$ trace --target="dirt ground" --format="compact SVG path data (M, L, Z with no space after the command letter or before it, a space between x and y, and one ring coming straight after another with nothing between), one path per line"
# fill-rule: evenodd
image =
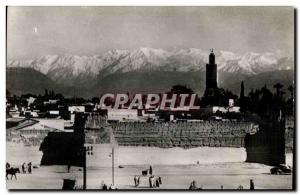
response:
M257 189L292 189L292 175L271 175L269 171L271 167L254 163L217 163L219 164L199 165L189 165L153 166L153 175L162 177L162 184L159 189L187 189L191 181L195 180L198 187L202 187L204 189L220 189L222 184L224 189L237 189L239 185L243 185L244 189L249 189L249 183L250 179L254 180L256 190ZM79 167L72 167L71 173L67 173L67 166L50 166L33 169L33 174L17 174L18 180L12 179L7 180L7 189L61 189L63 183L63 179L75 179L78 187L82 186L82 172ZM140 187L134 187L134 175L141 175L141 171L149 168L146 166L124 166L124 168L115 168L115 184L118 189L135 189L139 190L144 189L149 189L149 183L148 176L144 177L141 176ZM87 174L87 189L100 189L101 184L102 182L109 186L112 182L112 168L106 167L104 168L96 168L88 169Z
M254 163L248 163L242 162L244 157L244 152L240 150L226 149L201 148L188 151L178 149L168 150L146 148L147 152L143 152L140 147L136 149L132 148L119 148L119 159L115 169L115 186L119 189L123 189L140 190L145 189L149 190L149 176L141 177L139 187L134 187L134 175L141 175L142 170L148 169L150 164L153 166L153 175L162 177L162 185L158 188L153 189L187 189L192 181L196 181L197 187L201 187L204 189L221 189L221 185L226 189L237 189L240 184L245 189L249 189L250 179L254 179L255 189L292 189L292 175L270 175L270 166ZM17 174L17 180L8 178L7 183L7 189L61 189L63 184L63 179L71 179L76 180L76 186L81 189L83 175L82 168L78 167L72 167L70 173L67 173L67 166L39 166L34 168L32 174ZM87 169L87 189L100 189L101 183L104 183L109 186L112 184L112 169L110 165L111 159L109 156L109 149L99 151L105 156L105 159L90 159L96 162L107 161L104 167L94 166ZM22 162L31 162L35 165L39 164L42 153L38 151L38 148L22 148L14 146L7 146L7 154L15 154L7 156L7 160L14 166L21 166ZM225 162L229 160L218 154L222 152L230 152L235 162ZM197 164L198 157L195 154L202 156L206 155L212 159L201 161ZM287 154L287 164L292 165L292 154ZM159 155L162 159L167 152L169 161L159 161ZM172 156L177 160L170 164L170 160ZM160 162L156 164L151 164L154 162ZM122 165L123 169L117 166ZM178 159L182 164L178 164ZM133 164L136 160L137 164Z

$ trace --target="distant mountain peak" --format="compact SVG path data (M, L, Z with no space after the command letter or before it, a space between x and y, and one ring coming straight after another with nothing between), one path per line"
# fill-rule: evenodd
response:
M116 72L149 71L153 70L158 71L177 71L181 72L196 71L205 71L205 65L208 61L209 51L205 51L201 49L193 48L184 48L168 51L161 49L143 47L133 50L119 50L117 49L108 51L100 55L92 56L82 56L66 54L67 55L48 55L39 57L34 59L24 60L8 60L7 67L25 67L32 68L50 77L51 79L66 82L70 80L74 81L79 78L85 80L87 80L92 77L109 75ZM294 63L293 58L283 55L282 51L260 53L254 52L248 52L244 54L239 54L229 51L215 51L216 57L216 62L218 65L218 71L234 73L239 73L249 75L255 75L263 72L279 70L286 70L293 69Z

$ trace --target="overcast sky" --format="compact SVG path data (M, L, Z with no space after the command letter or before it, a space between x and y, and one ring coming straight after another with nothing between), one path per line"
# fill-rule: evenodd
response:
M293 55L294 33L294 11L292 7L167 7L8 7L7 22L7 54L9 59L17 59L32 58L44 55L54 54L99 55L106 51L113 49L133 49L144 47L160 48L169 50L179 48L200 48L206 50L213 48L220 50L226 50L240 53L251 52L273 52L277 50L281 50L289 55Z

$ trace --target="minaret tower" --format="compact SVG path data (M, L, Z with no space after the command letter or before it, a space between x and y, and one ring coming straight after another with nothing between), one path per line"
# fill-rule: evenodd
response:
M206 64L206 86L204 95L201 101L202 102L202 106L210 106L219 105L219 99L217 81L217 65L215 62L215 55L213 51L213 49L211 49L211 53L209 55L209 62L210 63Z
M211 49L211 52L209 56L209 62L210 63L206 64L206 90L213 89L213 90L217 89L217 64L215 64L215 54L213 53L213 49Z

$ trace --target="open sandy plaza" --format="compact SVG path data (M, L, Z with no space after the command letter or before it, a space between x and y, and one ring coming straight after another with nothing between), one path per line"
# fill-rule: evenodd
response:
M148 169L150 165L153 167L153 175L162 177L162 185L158 188L153 189L187 189L192 181L195 180L198 187L205 189L221 189L221 185L225 189L237 189L240 184L245 189L249 189L250 179L254 179L255 189L292 189L292 175L270 175L270 166L254 163L244 163L245 153L244 148L195 148L186 150L178 148L164 149L159 148L119 147L115 168L115 186L119 189L129 189L134 190L149 189L149 176L141 176L139 188L134 186L134 175L141 175L142 171ZM7 149L12 156L7 156L7 161L16 167L20 167L23 162L32 162L37 167L33 169L32 174L17 174L17 180L8 178L7 183L7 189L61 189L63 184L63 179L71 179L76 180L76 187L81 189L83 180L83 172L81 167L71 167L70 173L67 172L67 166L39 166L40 159L42 154L37 147L18 147L8 144ZM105 183L109 187L112 182L112 174L111 159L109 147L99 147L98 152L103 154L98 156L94 159L88 159L88 164L97 165L97 162L105 166L89 166L87 170L87 189L101 189L101 183ZM292 154L287 154L287 164L292 165ZM175 162L171 163L172 160L171 155L176 159L183 159L181 164ZM162 161L166 155L170 161ZM198 165L196 160L200 160Z
M260 164L238 163L220 163L222 164L204 165L183 165L157 166L153 166L154 174L162 177L162 185L158 188L153 189L188 189L189 186L192 180L195 180L198 186L204 189L220 189L221 185L223 185L224 189L237 189L239 185L243 185L244 189L249 189L249 180L253 178L255 185L255 189L292 189L292 175L271 175L269 171L270 167ZM7 180L7 189L61 189L63 183L63 179L76 179L76 185L80 187L82 184L82 171L78 171L80 168L73 168L71 173L67 173L67 169L66 166L55 166L50 167L41 167L37 169L34 169L32 174L18 174L18 180ZM115 171L115 182L118 189L150 189L149 186L148 177L141 177L141 183L139 187L134 187L134 182L133 177L147 166L126 166L122 169L118 168ZM101 183L102 181L108 185L111 185L111 169L107 168L99 168L97 169L88 169L87 174L87 189L100 189Z

